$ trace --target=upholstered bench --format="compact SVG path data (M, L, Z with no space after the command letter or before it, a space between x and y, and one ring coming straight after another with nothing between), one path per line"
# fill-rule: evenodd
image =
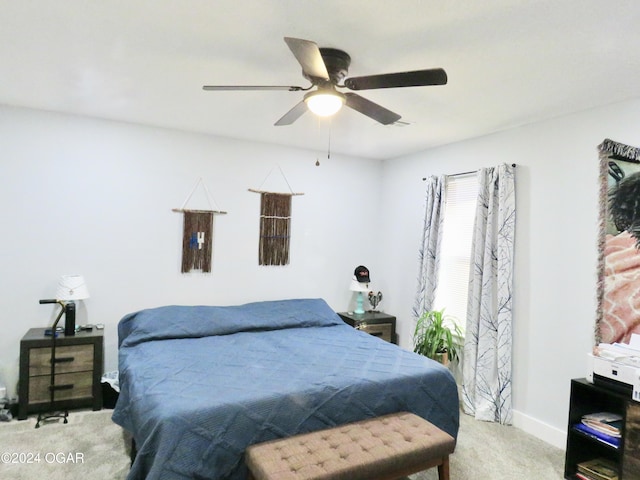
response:
M245 455L250 480L388 480L396 479L437 466L440 480L449 480L449 456L455 449L455 439L425 420L411 413L401 412L327 429L253 445L247 448Z

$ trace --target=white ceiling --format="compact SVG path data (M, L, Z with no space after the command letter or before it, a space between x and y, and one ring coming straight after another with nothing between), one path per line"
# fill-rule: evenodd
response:
M332 152L372 158L391 158L472 137L640 96L640 2L634 0L119 0L0 0L0 104L29 107L326 151L330 142ZM349 77L437 67L447 70L448 85L363 91L359 94L399 114L408 125L383 126L352 110L343 108L330 122L317 120L309 111L292 126L276 127L272 124L299 101L305 92L269 91L245 92L204 92L203 84L309 85L284 40L285 36L314 40L319 46L343 49L352 56Z

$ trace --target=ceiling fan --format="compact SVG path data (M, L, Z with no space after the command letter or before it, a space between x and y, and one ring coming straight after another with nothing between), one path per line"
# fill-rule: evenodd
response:
M290 91L307 91L302 100L276 122L276 126L290 125L303 115L308 109L320 116L331 116L345 105L385 125L391 124L399 120L401 116L355 93L350 92L342 93L336 88L346 88L350 90L360 90L435 85L446 85L448 76L443 69L439 68L346 78L351 60L350 56L344 51L332 48L319 48L315 42L298 38L285 37L284 40L301 66L303 76L312 83L306 88L298 86L236 85L204 85L203 90L210 91L285 90Z

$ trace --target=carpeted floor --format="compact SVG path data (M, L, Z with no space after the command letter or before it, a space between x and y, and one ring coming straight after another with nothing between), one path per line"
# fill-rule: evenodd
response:
M553 446L516 428L492 423L478 421L467 415L461 414L460 430L455 452L450 458L450 480L564 480L564 451ZM411 480L437 480L437 469L410 476Z
M128 450L130 442L125 436L122 429L111 421L111 409L95 412L70 412L68 424L56 419L35 429L36 419L32 417L23 421L14 420L8 423L0 423L0 478L16 480L63 480L86 479L106 480L125 479L129 468ZM9 464L5 461L9 455Z
M120 428L111 421L111 409L97 412L71 412L67 425L57 420L35 429L35 417L22 421L0 422L0 478L18 480L73 480L78 479L125 480L129 465L129 440ZM456 451L451 458L451 480L559 480L563 478L564 452L515 428L477 421L465 415L461 415L461 426ZM410 476L411 480L437 480L437 469Z

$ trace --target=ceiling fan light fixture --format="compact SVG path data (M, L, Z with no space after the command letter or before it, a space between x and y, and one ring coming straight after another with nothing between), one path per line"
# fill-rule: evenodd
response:
M345 96L341 93L334 90L319 90L306 94L304 100L311 112L319 116L323 116L324 117L333 115L341 109L346 100Z

